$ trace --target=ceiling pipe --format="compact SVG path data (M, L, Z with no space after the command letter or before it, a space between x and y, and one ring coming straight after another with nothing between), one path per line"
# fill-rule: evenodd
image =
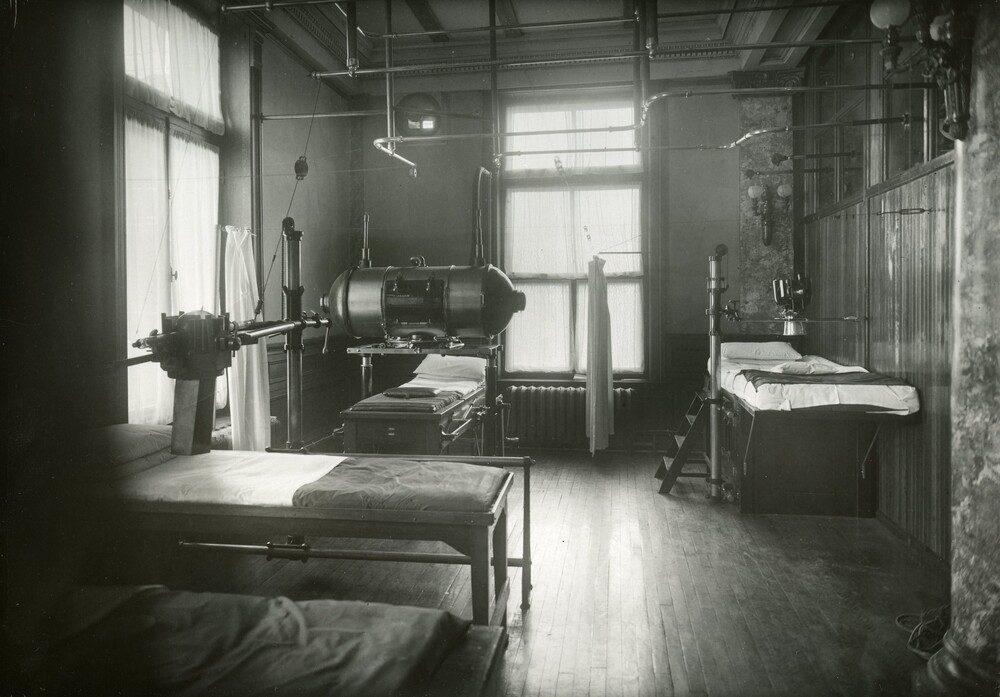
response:
M646 55L646 51L627 50L599 55L585 55L547 59L525 60L514 58L472 61L452 61L448 62L365 68L354 71L354 76L373 76L431 71L464 71L487 70L495 68L529 68L582 63L631 60ZM816 47L877 44L882 41L878 37L857 39L817 40L790 42L775 42L740 44L721 44L671 49L657 49L654 53L654 58L726 51L759 50L778 48ZM310 77L317 79L353 76L349 70L334 71L317 71L310 73Z
M907 114L897 117L866 119L764 128L748 132L731 143L718 145L672 146L644 146L637 148L600 148L587 150L581 149L573 152L615 152L641 150L719 150L732 149L751 139L765 134L838 127L865 126L880 124L900 123L906 126L923 120ZM405 143L414 144L442 142L471 139L494 138L493 132L479 134L454 134L450 135L380 138L373 141L376 147L384 152L388 152L387 145ZM637 130L639 125L603 128L583 129L570 129L508 133L501 133L500 137L507 137L588 132L622 131ZM565 149L556 150L522 151L501 152L501 155L542 154L571 152Z
M662 99L728 95L735 96L744 96L809 93L814 92L862 90L929 89L936 87L933 83L911 83L872 83L852 85L812 86L782 86L751 88L727 88L692 90L675 90L658 93L650 96L644 101L639 126L645 125L647 120L649 108L652 104Z
M382 39L391 38L395 39L439 36L445 34L482 33L513 30L551 29L636 23L640 20L634 16L621 16L572 20L552 21L491 26L484 26L408 32L381 33L366 30L359 26L358 30L365 37L371 39ZM656 13L656 19L669 19L723 14L731 14L812 8L835 7L854 4L866 4L867 0L835 0L831 2L797 2L793 4L775 5L764 7L731 8L724 10L702 10Z
M309 5L323 5L334 4L337 2L347 2L352 4L357 0L267 0L269 1L255 3L235 5L231 4L223 4L220 9L223 14L237 12L262 10L269 11L286 7Z

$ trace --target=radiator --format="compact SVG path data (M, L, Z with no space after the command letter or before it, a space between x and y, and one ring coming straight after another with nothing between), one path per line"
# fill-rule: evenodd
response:
M581 387L555 387L513 386L506 390L506 401L512 405L506 436L519 438L519 445L527 447L562 448L588 448L586 429L586 389ZM638 414L634 391L630 388L617 388L613 390L614 406L615 434L611 437L611 446L621 445L627 448L631 446L631 437Z

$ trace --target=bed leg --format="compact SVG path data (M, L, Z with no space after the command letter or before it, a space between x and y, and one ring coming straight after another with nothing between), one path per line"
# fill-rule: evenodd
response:
M507 627L506 594L505 589L508 583L507 526L507 512L505 508L500 513L494 526L492 534L493 548L493 567L495 600L496 604L503 603L503 610L497 609L497 613L501 615L500 625Z
M490 624L490 580L489 576L490 560L490 533L486 528L473 530L472 534L470 554L471 572L471 586L474 624L485 625Z

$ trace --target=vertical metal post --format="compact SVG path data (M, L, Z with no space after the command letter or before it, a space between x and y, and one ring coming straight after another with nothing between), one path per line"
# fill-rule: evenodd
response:
M492 65L490 73L491 85L491 102L493 122L493 157L494 165L497 176L491 178L491 218L490 233L486 242L486 259L488 264L500 265L498 236L500 228L499 193L500 181L500 164L498 160L499 154L502 150L500 136L500 128L501 116L499 99L498 72L496 65ZM497 15L496 0L489 0L488 7L489 11L490 41L490 61L496 61L498 56L497 43Z
M302 328L297 328L287 332L284 347L286 356L287 412L287 438L286 447L291 450L304 448L302 416L303 409L302 392L302 360L304 347L302 339ZM302 318L302 298L304 291L300 280L302 231L295 230L294 221L291 217L286 217L282 224L282 232L286 246L285 261L285 284L283 288L286 312L285 320L297 320Z
M721 260L729 250L725 245L721 244L716 247L715 255L709 257L709 276L707 285L709 300L707 313L709 321L710 359L710 401L709 446L710 474L708 481L710 488L710 498L714 501L722 501L721 484L722 486L720 445L721 423L721 390L719 385L721 352L721 317L722 311L721 294L729 288L721 274Z
M371 396L373 387L372 376L372 356L367 354L361 354L361 398L364 399Z
M386 90L386 131L388 139L395 137L394 108L394 78L393 73L387 70L385 78ZM392 13L391 0L385 0L385 31L387 36L384 40L385 67L388 69L393 67L393 41L391 37L392 31ZM387 145L391 152L395 152L395 144L390 141Z

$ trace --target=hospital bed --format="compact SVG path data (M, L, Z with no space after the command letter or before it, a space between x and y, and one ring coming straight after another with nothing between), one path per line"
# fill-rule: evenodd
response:
M508 594L507 506L514 475L501 468L515 466L530 470L528 458L493 458L426 456L371 457L223 451L178 456L171 453L171 428L121 424L101 430L89 447L102 454L79 472L84 495L142 529L223 538L219 543L186 542L185 546L204 546L304 560L313 557L469 564L471 568L473 623L505 625ZM270 542L284 538L329 537L439 541L451 546L458 554L371 550L321 550L298 541L292 544ZM530 521L526 504L523 541L522 607L527 607L530 591ZM268 540L267 545L229 545L225 538L242 538L249 535Z
M188 695L275 695L359 697L386 697L402 695L479 695L504 642L502 627L479 627L442 610L336 600L293 601L285 597L269 598L244 595L172 591L162 586L76 587L61 595L48 614L43 649L7 657L18 667L18 680L27 691L49 694Z
M408 381L375 394L371 394L371 357L389 352L400 353L397 347L367 347L354 349L362 355L362 399L341 413L344 426L344 449L349 452L435 454L445 452L453 442L471 430L477 430L488 421L492 422L497 400L495 370L491 369L496 353L493 346L452 349L416 349L420 351L440 351L444 353L426 353ZM492 401L487 398L488 393L493 395Z
M787 513L871 516L875 511L875 442L883 424L909 419L920 409L917 389L899 379L870 372L858 366L843 366L818 356L803 356L784 342L723 342L719 376L723 402L721 449L724 476L733 484L729 494L738 500L742 513Z

